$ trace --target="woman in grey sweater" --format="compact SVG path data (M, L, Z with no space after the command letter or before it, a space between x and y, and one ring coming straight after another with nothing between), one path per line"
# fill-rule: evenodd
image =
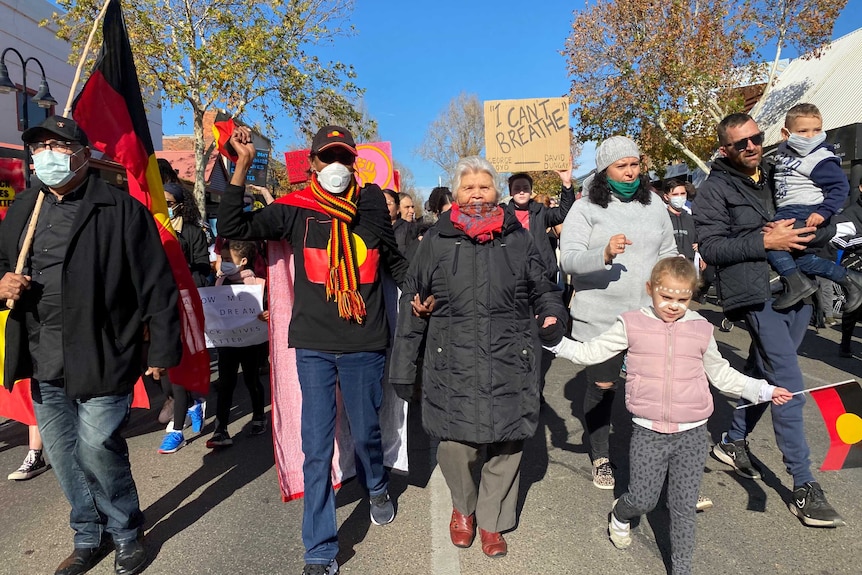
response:
M564 221L560 244L560 266L563 272L571 274L575 293L570 306L573 339L585 342L608 330L622 312L650 305L644 287L656 262L665 257L678 255L672 227L664 205L650 190L648 177L641 175L639 150L634 141L622 136L614 136L604 141L596 150L596 174L582 198L575 203ZM621 353L602 364L586 367L587 388L584 401L585 426L590 442L594 486L602 489L614 489L613 469L609 457L609 440L611 409L625 354Z

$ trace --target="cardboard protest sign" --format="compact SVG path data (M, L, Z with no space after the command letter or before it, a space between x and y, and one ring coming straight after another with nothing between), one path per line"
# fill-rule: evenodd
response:
M198 288L203 307L205 319L205 338L207 347L244 347L268 341L268 323L257 319L263 308L263 285L252 285L239 284Z
M9 207L14 200L17 193L24 190L25 184L22 160L14 158L0 158L0 219L4 218Z
M390 142L362 143L356 146L358 154L355 164L356 176L360 186L370 183L376 184L383 189L395 189L396 183ZM288 172L288 177L291 184L302 183L308 181L309 175L308 157L310 153L309 149L285 152L286 165Z
M535 99L484 101L485 140L486 157L498 172L510 172L571 169L569 117L569 104L567 98L539 98Z

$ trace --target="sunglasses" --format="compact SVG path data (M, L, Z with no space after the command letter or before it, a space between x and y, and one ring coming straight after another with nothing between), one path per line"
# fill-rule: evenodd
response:
M329 164L337 162L347 166L354 165L355 157L352 153L345 149L340 147L335 147L323 151L317 154L317 156L324 164Z
M763 131L746 138L744 138L734 143L726 144L726 148L727 147L733 148L736 152L742 152L747 149L749 141L755 146L761 146L764 140L764 135Z

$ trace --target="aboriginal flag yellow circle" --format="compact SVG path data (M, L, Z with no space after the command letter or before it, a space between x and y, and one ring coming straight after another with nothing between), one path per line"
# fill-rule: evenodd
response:
M354 241L355 248L356 262L357 266L361 266L367 258L368 250L367 246L363 239L359 235L352 233L352 237ZM327 255L331 255L331 238L326 247Z
M848 445L852 445L862 441L862 419L854 413L843 413L835 420L836 431L840 439Z

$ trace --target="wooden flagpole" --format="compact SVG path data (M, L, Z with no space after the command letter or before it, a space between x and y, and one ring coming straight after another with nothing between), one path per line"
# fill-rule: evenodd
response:
M71 114L71 108L77 86L80 81L81 72L88 55L99 24L103 19L111 0L106 0L98 16L94 22L77 67L75 76L70 89L63 116L68 118ZM32 244L37 222L41 209L45 193L40 193L37 197L36 202L16 264L15 273L21 275ZM6 303L7 308L12 309L16 300L8 299ZM30 166L25 166L28 171Z

